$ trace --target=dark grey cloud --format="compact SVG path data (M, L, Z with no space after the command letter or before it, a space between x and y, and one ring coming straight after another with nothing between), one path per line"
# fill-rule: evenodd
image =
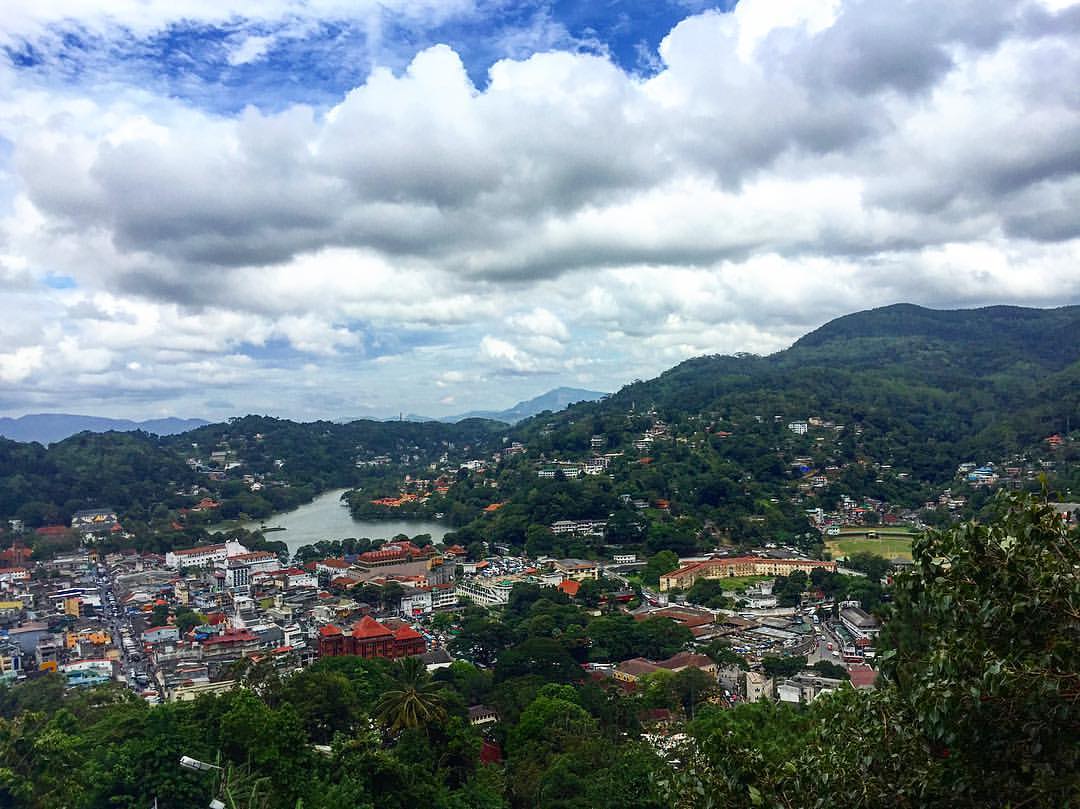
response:
M844 3L834 24L813 39L794 64L800 64L819 90L843 87L863 96L889 90L911 95L931 90L955 65L954 50L958 45L977 51L992 50L1017 29L1019 14L1024 5L1011 0L958 0L944 3L931 0L903 0L893 3L883 3L872 0L856 0Z

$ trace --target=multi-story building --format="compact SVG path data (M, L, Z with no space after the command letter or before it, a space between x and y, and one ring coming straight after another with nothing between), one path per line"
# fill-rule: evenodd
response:
M11 681L21 676L23 669L23 658L25 654L19 645L13 641L5 639L0 639L0 681Z
M431 586L432 609L436 610L456 607L458 603L458 596L452 584L448 583Z
M607 524L607 520L599 520L585 519L583 520L562 520L554 522L551 526L552 533L557 535L572 534L577 534L589 536L603 536Z
M245 564L249 569L251 573L274 570L278 568L280 564L277 555L269 551L253 551L251 552L230 555L230 561Z
M30 573L28 569L21 567L11 567L7 568L0 568L0 591L13 591L30 580Z
M328 580L343 575L352 569L352 565L343 559L337 558L329 558L315 562L315 570L316 574Z
M458 600L467 599L481 606L497 606L509 603L509 596L515 581L511 579L484 579L475 577L463 579L456 584L456 596Z
M428 545L421 548L408 541L388 543L376 550L363 553L358 556L356 566L363 569L368 569L417 561L429 560L433 565L442 560L432 545Z
M814 569L821 568L831 571L836 571L836 562L807 559L777 559L753 556L710 559L690 563L660 577L660 591L676 588L688 589L699 579L729 578L760 575L765 576L776 576L787 575L796 570L800 570L809 574Z
M232 590L247 593L250 587L251 577L251 566L234 558L227 561L225 572L226 576L225 583Z
M348 656L357 656L365 658L397 658L422 654L427 650L423 637L406 624L393 630L369 616L365 616L347 633L335 624L326 624L319 629L319 657Z
M555 571L559 572L566 578L572 579L580 581L586 579L598 579L598 565L594 562L588 560L576 559L571 558L555 560L551 563Z
M174 569L180 569L188 567L202 567L223 565L228 558L248 553L248 549L235 540L228 540L224 543L166 552L165 566Z
M107 535L111 533L118 533L122 530L115 512L107 509L79 510L72 515L71 529L85 535Z
M432 612L432 599L430 590L418 588L405 588L400 600L400 612L404 615L418 615Z
M856 639L872 639L880 632L881 626L879 621L859 607L855 606L849 606L840 610L839 616L842 624Z

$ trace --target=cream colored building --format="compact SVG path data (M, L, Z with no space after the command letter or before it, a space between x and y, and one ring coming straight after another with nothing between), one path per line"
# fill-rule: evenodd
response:
M712 559L690 563L660 577L660 590L665 591L675 588L688 589L699 579L708 579L759 576L785 576L796 570L800 570L808 574L817 567L832 571L836 570L836 562L806 559L779 559L751 556Z

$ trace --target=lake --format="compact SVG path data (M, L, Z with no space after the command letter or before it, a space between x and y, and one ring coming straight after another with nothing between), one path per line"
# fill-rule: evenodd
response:
M439 542L446 533L452 530L447 524L426 520L355 520L340 499L345 489L338 489L324 493L308 504L291 511L273 515L261 521L251 521L240 524L246 530L257 530L263 527L284 527L286 531L272 531L265 534L268 540L285 542L291 556L301 546L313 544L322 540L339 540L351 537L365 537L373 539L389 539L399 534L405 534L411 537L421 534L430 534L434 542Z

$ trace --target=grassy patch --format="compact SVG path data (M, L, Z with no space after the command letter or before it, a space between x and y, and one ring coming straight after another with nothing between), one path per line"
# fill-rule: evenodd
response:
M888 559L911 559L911 538L893 538L872 539L862 538L840 539L831 539L825 544L834 559L845 557L862 552L867 552Z

